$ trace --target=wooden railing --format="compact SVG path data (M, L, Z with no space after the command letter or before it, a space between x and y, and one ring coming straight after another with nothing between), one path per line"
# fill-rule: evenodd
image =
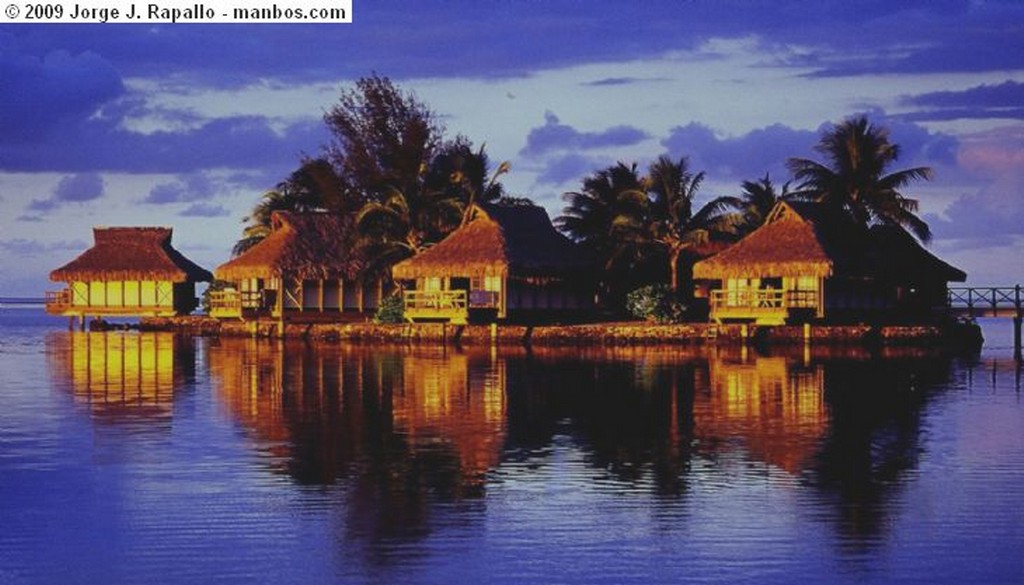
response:
M750 308L773 309L808 308L816 308L818 304L818 295L816 291L811 291L764 289L720 289L711 291L711 308Z
M950 313L965 313L970 316L1005 316L1020 318L1024 313L1024 287L1017 285L998 287L949 287L947 297L947 308Z
M406 311L431 310L458 311L465 311L468 305L467 300L467 292L462 290L424 291L413 290L402 292Z
M214 291L209 292L210 314L216 316L240 316L243 310L261 310L268 307L266 291L261 290L253 291L241 291L230 289Z
M47 309L52 311L57 310L62 310L68 307L72 304L72 291L67 288L56 291L45 291L44 296L44 301Z

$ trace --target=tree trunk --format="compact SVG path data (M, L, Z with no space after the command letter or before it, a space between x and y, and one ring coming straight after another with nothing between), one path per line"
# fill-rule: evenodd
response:
M675 248L670 251L670 269L671 289L677 294L679 293L678 286L678 262L683 248Z

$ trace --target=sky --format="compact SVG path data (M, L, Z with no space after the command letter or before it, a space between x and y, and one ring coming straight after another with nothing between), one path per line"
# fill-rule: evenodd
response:
M691 166L708 174L700 196L739 195L741 182L769 175L778 185L788 180L785 159L795 156L821 159L813 148L824 129L851 116L866 114L874 124L885 126L902 151L895 168L932 166L935 179L906 188L935 234L930 250L968 272L969 285L1024 284L1024 3L1017 1L900 1L606 0L353 0L353 24L283 25L90 25L0 25L0 296L35 296L61 285L48 282L48 273L90 246L95 225L162 225L174 227L174 246L210 270L228 259L249 208L266 192L330 141L322 116L357 79L377 72L413 93L439 115L449 136L460 134L485 147L494 164L508 160L513 170L501 180L511 194L531 198L558 216L565 192L578 189L584 176L618 161L646 166L661 154L690 157Z

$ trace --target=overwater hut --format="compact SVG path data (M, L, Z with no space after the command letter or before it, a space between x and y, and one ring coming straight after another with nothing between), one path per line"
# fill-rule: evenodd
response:
M167 316L188 313L196 308L195 283L210 281L213 275L185 257L171 246L172 229L163 227L98 227L94 230L94 245L70 262L50 273L51 281L68 283L67 289L46 292L46 308L49 313L73 317Z
M775 206L762 226L722 252L695 264L694 271L699 296L710 297L710 319L717 322L731 321L776 324L821 320L838 321L889 320L897 321L926 319L944 304L948 282L966 280L964 272L944 262L921 247L913 237L900 227L879 225L864 231L818 204L781 202Z
M210 294L210 312L213 317L253 319L266 318L284 321L337 321L354 318L363 319L366 312L377 310L382 296L388 291L382 278L364 277L362 258L352 250L349 236L351 229L350 220L336 215L322 212L301 213L276 211L271 216L271 233L263 240L243 253L215 269L216 279L231 283L228 288Z
M506 319L527 320L549 320L573 317L594 308L594 265L589 255L555 229L542 207L477 205L471 210L470 220L442 241L418 255L395 265L392 270L393 279L402 283L406 317L415 320L438 320L463 324L471 318L482 320Z

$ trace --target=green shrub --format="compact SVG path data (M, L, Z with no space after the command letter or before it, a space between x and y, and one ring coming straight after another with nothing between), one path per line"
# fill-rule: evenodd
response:
M627 295L626 307L630 314L638 318L663 324L668 323L677 323L683 320L686 308L669 286L664 284L652 284L635 289Z
M401 323L405 322L404 309L404 302L401 294L399 292L383 298L372 320L376 323Z

